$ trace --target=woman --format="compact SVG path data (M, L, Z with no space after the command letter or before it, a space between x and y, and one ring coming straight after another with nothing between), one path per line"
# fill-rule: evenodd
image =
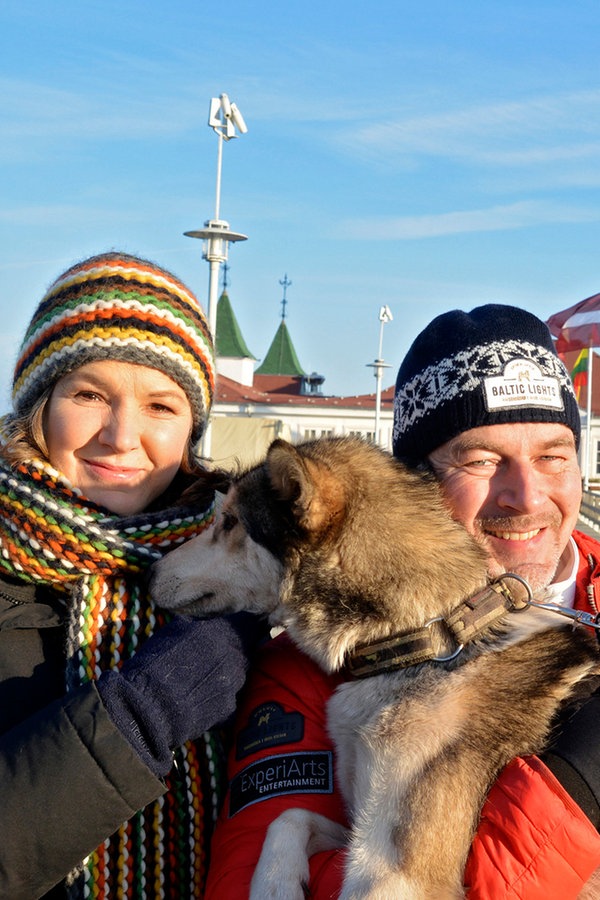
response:
M219 732L207 731L231 715L247 669L238 622L174 620L166 625L144 591L145 570L166 551L206 528L213 516L213 490L193 454L209 415L214 381L213 350L207 323L194 295L173 275L142 259L110 252L75 265L56 280L38 306L23 341L14 373L12 412L3 420L0 478L0 897L16 900L42 897L197 897L202 895L210 833L218 808L221 767ZM205 482L204 496L187 506L180 493L200 476Z

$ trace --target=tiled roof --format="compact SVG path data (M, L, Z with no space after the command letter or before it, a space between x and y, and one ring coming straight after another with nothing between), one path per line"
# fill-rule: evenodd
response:
M219 357L242 359L246 358L255 359L257 358L249 351L242 335L229 298L227 292L223 291L217 305L216 334L216 350Z
M283 375L279 386L274 390L277 376L255 375L253 387L245 386L222 375L218 376L216 389L215 402L236 404L249 403L271 405L309 406L317 408L375 409L376 394L357 395L345 397L302 395L297 392L297 380L288 378L289 392L284 390ZM394 387L392 386L381 392L381 409L389 410L393 408Z
M255 371L259 374L299 376L305 374L299 362L286 325L283 318L265 358L260 367Z
M230 403L236 405L247 403L277 406L285 405L320 408L355 409L375 409L376 394L370 394L341 397L302 393L303 384L308 378L300 365L284 319L283 318L262 364L255 372L252 387L242 384L222 374L218 374L215 395L215 403ZM217 355L221 357L246 358L255 359L246 346L233 311L228 295L224 290L219 300L217 311ZM381 409L391 411L393 407L394 387L392 386L381 392Z

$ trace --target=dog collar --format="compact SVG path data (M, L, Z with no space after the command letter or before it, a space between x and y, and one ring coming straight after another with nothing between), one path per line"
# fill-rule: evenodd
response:
M462 602L446 616L431 619L421 628L414 631L400 633L370 644L358 646L348 658L346 664L348 673L357 679L404 668L424 662L449 662L458 656L466 643L480 636L508 612L524 609L531 604L532 592L526 581L513 573L506 573ZM432 627L439 622L448 632L456 646L448 656L440 657L434 647L432 637ZM507 582L515 580L522 588L516 595ZM523 587L527 596L523 598Z

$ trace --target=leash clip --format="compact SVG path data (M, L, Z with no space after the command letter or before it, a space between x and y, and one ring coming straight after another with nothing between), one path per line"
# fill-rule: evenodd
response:
M572 621L574 626L579 625L584 625L600 631L600 614L594 615L585 611L564 607L557 604L540 602L528 600L527 605L531 607L550 611L562 616L568 618Z
M506 573L500 577L499 581L505 578L513 578L522 584L525 588L528 596L522 601L525 607L541 609L555 613L571 620L574 626L581 625L591 627L600 631L600 613L596 614L592 614L582 610L577 610L554 603L535 601L533 598L533 593L531 588L527 581L520 576L514 573Z

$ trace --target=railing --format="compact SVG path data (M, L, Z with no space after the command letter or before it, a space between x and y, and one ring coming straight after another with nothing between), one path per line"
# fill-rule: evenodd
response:
M580 520L593 529L598 532L600 538L600 494L588 490L584 490L580 510Z

